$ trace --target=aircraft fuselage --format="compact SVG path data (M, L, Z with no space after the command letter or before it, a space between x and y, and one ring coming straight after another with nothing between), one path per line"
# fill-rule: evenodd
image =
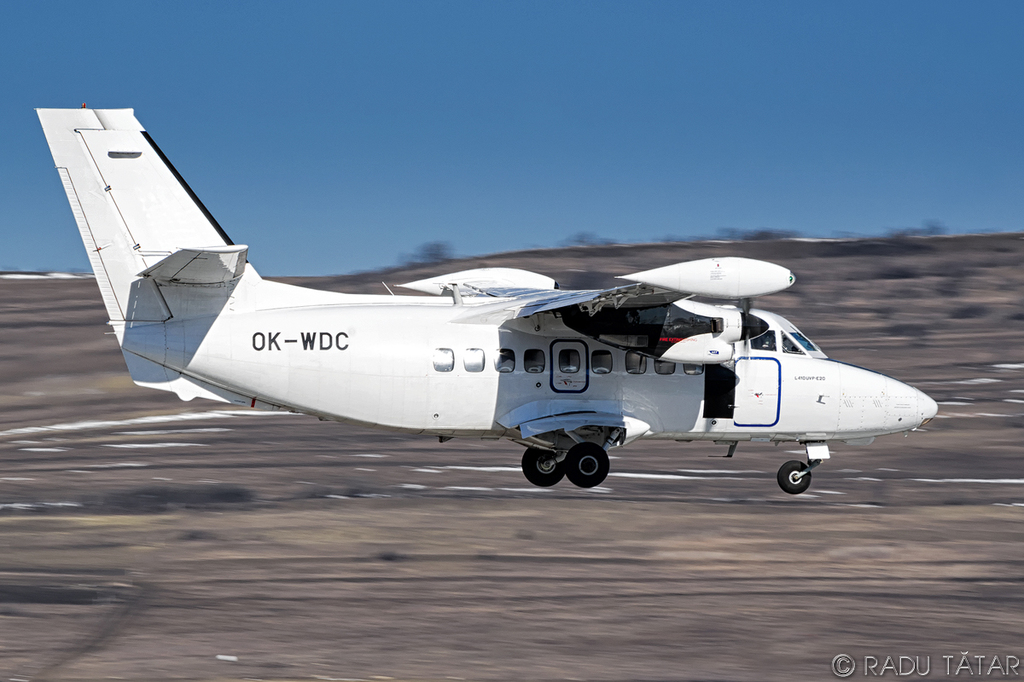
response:
M735 359L725 365L668 363L608 345L569 329L556 315L548 314L496 324L460 324L452 319L461 308L448 300L417 297L360 297L374 302L260 310L153 324L132 324L124 331L124 350L235 394L235 403L304 412L330 419L429 435L486 438L517 437L513 430L521 422L545 415L578 412L621 413L637 421L640 437L681 440L854 441L915 428L928 418L935 404L918 390L883 375L827 359L821 352L782 348L788 321L763 311L752 311L769 322L775 349L753 348L750 341L735 342Z

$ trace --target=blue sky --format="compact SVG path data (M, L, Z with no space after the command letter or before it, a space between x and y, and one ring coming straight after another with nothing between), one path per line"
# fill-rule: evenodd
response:
M939 220L953 232L1024 230L1024 3L866 2L383 2L9 3L0 26L0 227L4 236L0 268L70 270L88 267L33 107L130 107L236 242L250 244L250 259L263 275L341 274L393 264L425 241L448 241L460 256L558 244L578 232L629 242L714 235L723 229L785 229L811 236L873 234Z

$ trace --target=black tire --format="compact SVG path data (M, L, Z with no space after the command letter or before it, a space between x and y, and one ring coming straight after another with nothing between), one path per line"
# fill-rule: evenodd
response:
M555 459L555 453L537 448L529 448L524 453L521 464L523 472L528 481L536 486L543 487L555 486L563 477L565 472L563 467Z
M582 488L591 488L601 484L607 476L610 468L608 455L602 447L594 443L585 442L577 444L570 449L561 465L567 478L575 485Z
M797 460L790 460L782 465L779 470L777 476L778 483L784 492L795 495L805 492L809 488L811 481L811 473L807 472L799 480L793 481L792 475L807 469L807 464Z

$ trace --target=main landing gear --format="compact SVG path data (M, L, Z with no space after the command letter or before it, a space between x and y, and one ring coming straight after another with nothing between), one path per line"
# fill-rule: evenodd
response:
M805 492L809 488L811 481L811 471L819 465L830 456L827 444L823 443L805 443L808 459L806 464L798 460L790 460L783 464L778 471L777 478L779 485L784 492L795 495Z
M566 477L575 485L582 488L592 488L603 482L609 473L609 458L605 450L600 445L590 442L582 442L573 446L567 453L562 465L565 469Z
M533 448L527 449L522 458L522 469L525 476L532 484L543 487L549 487L555 485L565 476L575 485L582 488L591 488L603 483L610 469L608 453L600 445L590 442L580 442L561 455L555 452Z
M529 448L524 453L521 464L524 475L532 485L543 487L550 487L558 483L565 476L565 471L554 452L535 448Z

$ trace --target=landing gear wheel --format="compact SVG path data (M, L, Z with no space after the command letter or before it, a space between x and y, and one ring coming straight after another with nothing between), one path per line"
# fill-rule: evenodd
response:
M795 495L805 492L809 488L811 481L811 473L808 469L808 465L798 460L790 460L782 465L779 470L777 476L778 483L784 492ZM801 472L806 472L800 476Z
M523 472L528 481L534 485L541 487L550 487L558 483L563 477L565 472L560 463L556 460L554 452L535 448L529 448L524 453L521 464Z
M570 482L579 487L590 488L597 486L604 481L609 471L609 459L605 450L598 444L587 442L575 444L569 451L561 466Z

